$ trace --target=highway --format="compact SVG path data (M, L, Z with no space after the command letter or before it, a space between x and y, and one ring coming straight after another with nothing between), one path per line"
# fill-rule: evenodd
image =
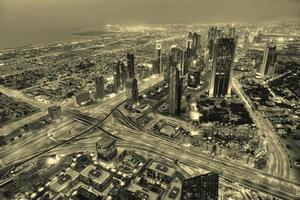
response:
M6 164L16 163L21 161L25 162L33 159L41 155L59 151L56 151L61 148L66 148L72 152L73 148L70 142L81 137L97 127L105 132L130 143L130 147L143 148L147 151L152 153L156 152L163 156L167 156L174 160L177 159L181 162L194 167L200 167L211 171L216 170L220 172L221 176L229 180L232 180L252 189L267 193L283 199L297 199L297 193L299 194L300 183L292 181L280 176L267 173L263 171L239 165L224 159L214 158L210 155L204 153L198 149L193 147L186 147L179 143L167 138L158 136L146 131L136 130L127 127L116 123L113 119L111 114L126 98L125 93L121 92L114 97L107 99L97 105L93 105L85 109L84 112L78 112L83 109L81 108L66 112L72 113L71 117L76 117L76 112L78 113L77 120L84 119L84 122L90 124L85 126L85 130L77 134L62 142L58 141L57 143L49 138L47 134L49 130L34 136L19 144L15 144L14 148L5 148L5 150L0 152L0 156ZM140 92L158 83L163 79L156 79L149 81L142 82ZM66 123L64 130L71 130L74 125L71 119L71 123ZM78 147L86 148L87 143L77 143ZM92 141L95 142L95 137Z
M161 155L170 155L170 158L177 159L181 161L185 158L184 162L193 162L193 167L201 165L202 168L212 171L213 170L219 171L221 175L225 178L236 181L252 189L267 193L284 199L296 199L296 194L299 190L300 183L291 181L265 172L263 171L243 166L239 166L230 161L217 158L212 158L212 156L204 153L198 149L193 147L185 147L181 144L169 139L155 135L144 130L135 130L119 124L106 122L100 127L100 129L121 139L132 143L133 144L139 144L144 147L148 146L150 150L156 149L155 152L161 152ZM90 121L91 125L95 122L96 118ZM84 118L86 123L86 119L93 119L89 116ZM78 118L82 117L81 113Z
M256 110L254 110L254 107L251 102L244 93L239 83L236 79L237 78L233 78L232 81L232 87L236 94L240 97L254 122L256 125L259 131L265 135L270 147L271 153L274 153L274 161L270 173L283 177L287 179L293 178L294 177L290 177L290 169L291 171L290 162L288 156L281 145L277 138L273 128L268 121L262 114L262 113Z
M53 125L43 130L39 133L22 138L20 141L6 145L5 147L0 150L0 155L2 166L5 166L25 160L24 157L32 156L50 149L54 146L57 147L60 145L62 145L60 140L54 141L48 136L49 132L53 127L58 126L57 124L53 124ZM111 98L106 98L97 104L94 104L88 107L85 107L84 111L91 113L97 117L98 122L100 118L104 119L104 117L108 116L116 106L126 100L125 91L121 91L115 96ZM92 130L90 126L83 126L77 131L72 129L76 126L81 125L73 119L63 119L59 124L64 125L64 129L57 130L55 134L62 137L65 137L66 141L71 139L86 131L87 130L91 131ZM163 79L162 75L161 77L156 77L150 78L143 82L139 83L139 89L141 93L154 85L160 83ZM68 130L72 130L73 134L71 136ZM80 107L74 110L82 110L82 107Z

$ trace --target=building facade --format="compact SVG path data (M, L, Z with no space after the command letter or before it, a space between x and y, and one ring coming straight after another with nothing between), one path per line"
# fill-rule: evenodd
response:
M231 96L231 82L234 58L235 50L235 39L233 38L217 38L214 44L213 62L212 65L212 72L211 76L210 85L209 96L212 97L220 97Z
M194 200L198 199L205 200L217 200L218 198L218 186L219 178L218 173L214 172L206 174L185 180L184 180L182 184L181 193L181 200Z

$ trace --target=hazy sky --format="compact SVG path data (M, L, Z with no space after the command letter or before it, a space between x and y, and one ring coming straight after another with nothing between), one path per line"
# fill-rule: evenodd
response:
M285 17L299 17L300 9L300 0L0 0L0 44L5 43L11 38L22 41L29 37L33 39L42 35L49 37L55 37L55 34L64 34L76 28L100 25L103 23L169 23L192 22L230 22L249 21L254 22L265 21L271 19Z

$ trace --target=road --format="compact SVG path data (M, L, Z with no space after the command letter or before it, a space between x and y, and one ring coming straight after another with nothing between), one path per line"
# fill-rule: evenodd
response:
M280 143L276 137L276 134L273 128L268 121L262 114L262 113L256 110L254 110L254 107L251 102L244 93L239 83L236 79L237 78L233 78L232 81L232 88L241 99L257 127L266 137L267 140L270 145L269 146L271 151L269 152L274 153L274 161L270 173L283 177L287 179L293 178L294 177L290 177L290 169L291 171L290 163L289 159L286 153Z
M252 189L267 193L283 199L295 199L296 197L295 193L299 190L300 183L295 182L278 177L259 170L243 166L237 166L236 163L221 159L213 158L209 155L204 153L196 148L192 147L185 147L175 141L155 135L146 131L134 130L125 126L116 124L104 123L101 127L110 133L121 139L129 142L133 145L138 144L144 148L148 148L149 152L154 152L159 153L163 156L169 155L170 158L175 159L188 164L193 167L197 166L212 171L219 171L221 175L225 178L236 181ZM90 121L93 123L94 119Z
M59 126L56 124L47 128L39 133L23 138L19 141L15 143L9 144L0 150L0 159L3 166L19 162L29 155L34 155L45 150L54 146L60 141L55 142L48 136L49 132L54 126ZM98 121L105 116L113 110L117 105L126 100L126 96L125 91L121 91L114 96L110 98L107 97L98 103L85 107L83 111L91 113L96 116ZM89 128L89 126L83 126L75 133L77 131L72 131L73 135L69 135L69 130L73 130L75 126L78 126L78 122L77 122L72 119L63 119L59 124L64 125L64 129L57 130L54 134L59 135L66 137L65 139L69 139L79 134ZM141 93L154 85L160 83L163 79L162 75L159 77L152 77L144 81L139 83L139 89ZM81 110L84 108L79 106L76 110Z

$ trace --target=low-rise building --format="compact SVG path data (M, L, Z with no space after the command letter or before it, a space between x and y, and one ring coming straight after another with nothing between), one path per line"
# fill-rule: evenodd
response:
M80 176L80 180L88 185L89 185L100 191L103 191L108 187L111 182L112 178L108 172L100 169L93 165L89 165L82 171Z
M153 161L149 166L147 169L147 176L148 176L158 181L161 181L165 183L170 183L173 179L175 175L176 171L175 169L165 165L164 164Z
M69 167L66 171L57 177L55 177L53 181L50 183L49 188L54 191L58 193L67 191L68 190L72 187L78 183L78 181L79 173L74 170L70 168Z

